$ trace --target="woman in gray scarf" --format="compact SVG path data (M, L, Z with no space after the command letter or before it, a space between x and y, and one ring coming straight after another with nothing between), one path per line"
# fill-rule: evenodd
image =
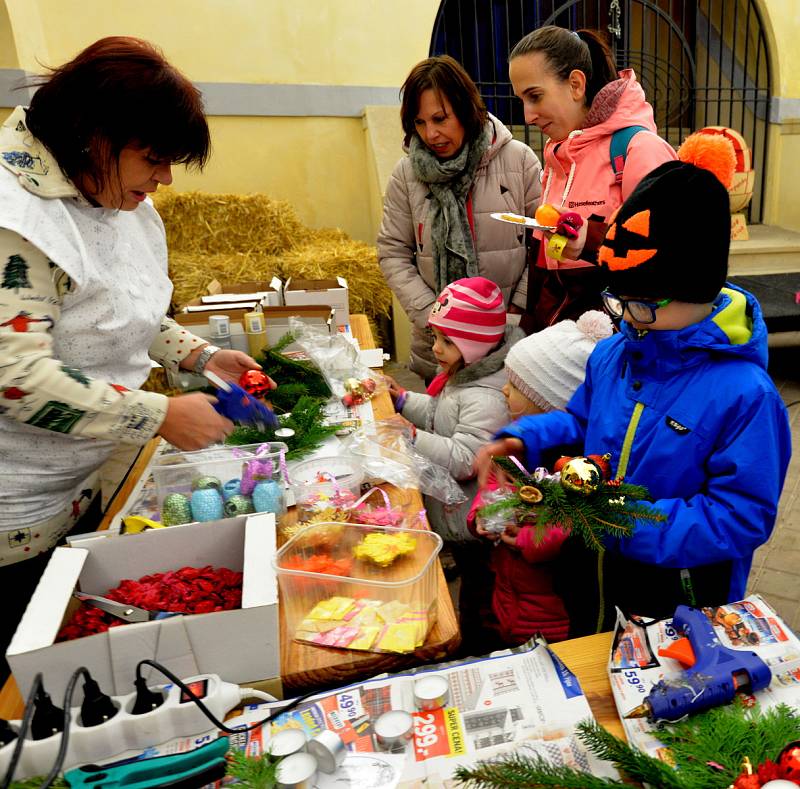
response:
M447 55L425 59L414 67L402 87L401 121L405 135L404 148L407 154L395 167L386 190L382 225L378 238L379 262L386 279L412 323L411 369L427 379L437 373L427 319L437 294L448 284L462 277L484 276L502 289L507 309L519 313L527 306L526 237L523 226L494 221L489 215L494 212L533 215L540 193L540 163L531 148L516 140L499 120L487 112L476 86L461 65Z

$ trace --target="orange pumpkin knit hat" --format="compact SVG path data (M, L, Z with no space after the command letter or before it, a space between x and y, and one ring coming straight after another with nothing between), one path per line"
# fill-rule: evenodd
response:
M692 134L678 150L678 160L664 163L645 176L630 196L610 219L604 241L598 252L598 263L605 270L607 286L614 295L655 299L669 298L690 303L709 303L714 301L727 277L731 224L727 188L731 183L736 161L733 145L721 135Z

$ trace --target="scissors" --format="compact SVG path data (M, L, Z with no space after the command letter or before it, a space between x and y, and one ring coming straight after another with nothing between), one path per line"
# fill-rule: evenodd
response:
M100 596L74 591L73 595L76 599L86 602L129 623L135 623L159 620L181 615L182 612L151 611L116 601Z

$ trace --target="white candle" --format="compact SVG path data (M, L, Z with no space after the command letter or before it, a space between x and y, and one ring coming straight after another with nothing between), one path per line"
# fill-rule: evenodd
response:
M333 773L342 762L347 754L344 743L339 735L329 730L324 730L308 742L307 749L316 759L320 770L327 773Z
M313 789L317 772L317 761L311 754L300 752L284 757L278 764L276 770L276 780L278 789Z
M413 734L413 718L409 713L403 710L390 710L378 717L374 724L374 730L378 743L385 748L390 748L399 742L409 740Z
M269 753L274 756L279 757L284 757L305 750L307 739L305 732L299 729L292 728L280 731L273 735L268 744Z
M424 675L415 681L414 686L414 691L415 703L418 710L434 710L443 707L448 703L449 695L449 685L448 681L444 676L436 674Z

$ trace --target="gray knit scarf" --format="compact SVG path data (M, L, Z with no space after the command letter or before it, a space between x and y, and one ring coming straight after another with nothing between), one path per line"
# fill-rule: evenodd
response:
M478 276L478 260L466 209L466 197L474 181L477 169L491 142L493 130L492 123L487 123L478 139L465 144L457 156L448 160L441 160L414 134L409 147L409 155L414 173L419 180L429 186L433 197L429 217L436 288L438 294L450 283L465 277Z

